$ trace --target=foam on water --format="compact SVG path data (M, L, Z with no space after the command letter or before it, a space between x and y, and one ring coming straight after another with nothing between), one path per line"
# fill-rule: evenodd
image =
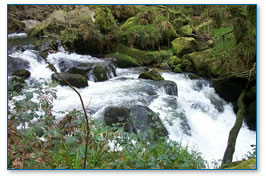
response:
M144 70L142 68L120 69L119 67L116 71L118 76L107 81L103 82L93 82L89 81L89 87L78 89L84 101L85 106L89 114L94 118L102 118L104 108L111 105L118 105L137 104L146 105L155 112L160 113L160 117L169 133L169 138L176 141L181 142L184 146L188 146L192 149L196 149L200 151L205 159L209 161L222 159L227 143L228 134L235 121L236 117L231 104L224 101L215 93L215 91L206 80L189 80L186 74L168 73L161 73L165 80L170 80L176 82L178 89L178 96L167 95L164 89L159 89L146 80L141 79L137 79L140 72ZM53 108L54 114L59 119L63 117L60 111L70 112L74 109L81 110L80 102L79 98L73 90L66 86L57 86L57 99L53 101L54 106ZM15 52L9 56L21 58L30 62L30 66L31 78L38 79L43 78L50 81L52 72L48 69L46 64L37 60L36 54L32 51L27 50L23 52ZM244 124L238 136L234 160L239 160L251 149L250 145L256 144L256 133L249 130ZM58 64L60 60L67 60L83 62L103 62L103 60L87 55L70 54L61 52L48 55L47 60L54 64L58 68ZM210 97L214 98L222 103L223 112L219 112L215 105L211 102ZM155 90L155 95L150 96L146 89ZM177 118L182 114L184 119ZM199 81L204 84L197 85Z

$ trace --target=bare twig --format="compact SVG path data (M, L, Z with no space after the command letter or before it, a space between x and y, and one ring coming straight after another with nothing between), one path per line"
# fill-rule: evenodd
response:
M56 69L52 64L47 61L46 61L49 66L49 67L52 71L56 73L57 76L61 79L70 87L71 87L74 92L76 92L80 99L80 103L81 102L85 117L86 121L86 134L85 153L83 165L83 169L87 168L86 167L87 156L88 146L90 139L90 127L88 118L86 110L84 104L83 100L79 92L66 80L58 73Z

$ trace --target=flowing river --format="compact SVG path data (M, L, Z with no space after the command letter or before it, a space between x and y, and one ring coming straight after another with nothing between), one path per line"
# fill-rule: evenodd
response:
M169 138L176 141L181 142L183 146L188 146L190 149L197 150L202 153L202 157L209 162L215 160L222 159L227 143L229 132L235 122L236 116L233 110L232 104L226 102L218 96L208 80L200 79L191 80L185 72L180 74L169 72L160 72L165 80L169 80L176 83L178 90L178 96L167 94L164 88L156 86L153 81L138 79L139 74L144 71L144 68L127 68L129 69L116 68L116 78L112 74L109 80L102 82L94 82L92 77L88 82L89 87L78 89L82 96L87 110L91 117L95 119L99 119L103 117L104 109L109 106L134 105L143 105L148 107L153 111L160 114L160 118L169 133ZM31 77L28 81L44 79L50 82L52 72L47 66L44 61L40 60L36 51L32 50L26 50L24 51L16 50L8 53L10 57L17 58L27 61L30 65L29 70L31 73ZM74 109L81 110L81 105L78 97L69 86L56 86L57 96L53 103L53 110L58 120L64 116L59 111L69 112ZM68 63L75 62L110 63L109 61L87 55L80 55L63 51L47 55L47 60L53 64L60 70L60 62L64 61ZM234 160L241 160L244 155L251 150L250 145L256 145L256 132L249 130L246 125L243 125L238 136Z

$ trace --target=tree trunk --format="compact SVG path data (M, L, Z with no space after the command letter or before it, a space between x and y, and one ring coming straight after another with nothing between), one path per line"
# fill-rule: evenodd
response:
M235 123L233 127L230 131L228 140L228 144L226 149L224 155L222 163L222 165L229 162L232 162L233 156L235 149L236 140L241 127L242 127L243 120L243 116L245 111L245 106L243 100L244 97L246 92L247 91L243 90L239 98L238 99L237 103L238 107L238 110Z

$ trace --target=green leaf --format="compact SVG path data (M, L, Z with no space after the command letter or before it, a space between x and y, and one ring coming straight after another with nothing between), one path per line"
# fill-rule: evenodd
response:
M77 140L75 137L69 137L68 139L67 137L66 144L71 145L76 144Z
M42 137L44 133L44 130L40 127L36 127L34 128L34 132L38 137Z

